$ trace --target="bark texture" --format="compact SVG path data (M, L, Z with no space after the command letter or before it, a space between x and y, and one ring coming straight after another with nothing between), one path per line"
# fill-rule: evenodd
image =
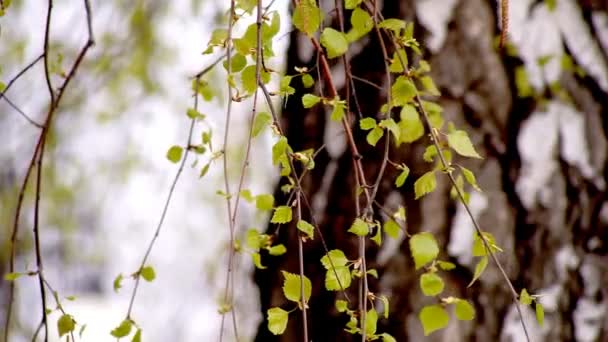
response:
M541 96L521 98L518 94L515 74L523 59L496 50L493 45L499 29L496 2L483 0L457 1L448 25L447 38L437 52L424 51L424 58L431 62L433 77L442 94L438 102L444 107L444 118L467 130L484 161L458 161L473 170L484 192L471 197L471 204L483 230L491 232L505 252L498 255L516 288L547 295L542 300L546 310L545 327L538 327L530 308L524 314L533 341L608 341L607 289L600 285L608 283L608 210L606 154L608 122L608 95L596 77L563 71L558 81L560 93L544 90ZM399 341L521 341L521 327L507 286L491 262L479 282L467 289L475 265L457 243L463 234L463 209L449 197L450 186L447 177L439 177L437 191L414 202L413 181L431 167L422 160L422 153L430 141L426 136L414 144L391 146L391 160L406 163L412 171L404 187L394 188L395 170L389 166L376 200L393 211L399 204L407 207L407 232L431 231L442 247L442 257L455 263L458 268L446 274L446 293L472 300L478 314L473 322L451 321L447 329L424 338L417 314L421 307L436 300L422 296L406 238L393 249L379 250L374 243L368 243L366 253L368 268L377 268L380 278L369 277L371 292L390 296L390 319L380 319L378 331L389 333ZM332 145L318 154L315 169L303 179L303 187L329 249L341 248L351 260L358 256L358 241L347 230L355 217L355 174L350 150L337 140L344 139L342 135L332 133L328 115L320 105L307 111L298 100L287 101L282 118L288 140L294 150L318 149L325 143ZM305 244L305 273L312 280L313 288L309 312L309 335L311 341L353 341L361 339L343 331L348 318L334 309L334 301L343 295L324 290L324 270L319 260L325 253L319 237ZM264 318L267 308L288 304L281 290L283 280L280 270L298 273L298 253L291 252L281 257L264 258L265 270L256 270L255 280L259 287ZM378 41L372 32L349 56L352 74L380 85L385 84L384 62ZM538 153L546 153L539 146L552 135L557 141L545 156L554 167L536 192L527 188L522 180L540 166L521 153L535 141L523 139L528 135L540 137ZM350 110L356 116L355 96L364 116L375 116L387 95L371 86L355 81L354 91L341 87L341 98L351 97ZM385 0L382 10L385 17L395 17L416 22L416 35L423 46L430 33L418 23L416 1ZM314 69L317 60L310 42L294 31L288 53L288 70L304 66ZM365 141L365 134L354 125L353 131L361 152L367 179L374 180L381 166L384 139L373 149ZM291 314L285 335L273 336L262 321L255 341L299 341L303 338L299 311ZM575 5L582 14L596 44L600 46L591 17L605 6L602 1L586 1ZM297 251L296 227L292 225L280 227L269 225L268 230L291 251ZM550 116L553 100L581 115L573 122ZM535 118L545 118L549 124L560 121L561 128L551 131L542 125L535 131L531 128ZM587 164L572 162L567 148L584 151L589 156ZM568 127L582 121L582 139L568 139ZM343 64L338 58L332 70L335 79L344 79ZM348 292L352 308L357 306L357 285L355 281ZM288 199L280 190L281 182L274 195L280 204ZM308 91L296 82L297 98ZM320 8L332 8L335 1L321 1ZM378 209L375 217L382 221L386 216ZM538 4L530 4L525 13L531 13ZM606 63L606 50L599 57Z

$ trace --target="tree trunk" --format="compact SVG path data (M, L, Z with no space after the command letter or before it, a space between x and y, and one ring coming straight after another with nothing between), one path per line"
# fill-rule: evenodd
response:
M445 118L468 132L483 161L457 161L474 171L483 192L471 194L470 205L483 230L493 233L504 252L498 255L516 289L541 294L546 316L543 328L536 323L533 308L524 307L524 318L533 341L608 341L608 290L600 285L608 283L608 207L606 162L608 118L608 18L604 1L557 0L554 9L548 1L533 4L531 0L510 1L510 35L518 55L494 48L500 20L497 2L480 0L448 1L385 0L382 15L416 22L416 36L423 48L423 57L431 63L431 74L442 94L438 102L443 106ZM416 143L390 147L390 160L407 164L412 171L405 185L398 190L393 184L398 171L389 166L377 196L378 204L392 211L403 205L407 211L406 232L431 231L441 244L441 258L455 262L457 269L445 273L447 294L469 299L476 308L476 318L469 323L451 319L448 328L424 338L417 315L422 306L437 300L422 296L406 238L378 249L374 243L367 243L367 267L378 269L379 279L368 277L370 291L390 297L390 317L379 321L378 331L390 333L398 341L521 341L525 337L508 287L492 262L474 286L466 287L472 278L475 264L470 253L474 229L462 206L450 198L448 177L439 176L437 190L415 202L412 183L432 166L422 160L422 153L431 140L425 136ZM303 180L303 187L328 249L340 248L351 261L358 258L358 239L346 231L355 218L355 184L352 155L337 124L331 121L321 105L305 110L298 100L289 100L283 110L282 123L293 151L328 146L317 155L315 168ZM305 273L314 285L307 317L310 341L348 341L361 339L344 331L348 316L337 312L333 303L344 295L324 290L324 270L319 260L326 252L319 238L304 243ZM280 257L265 257L262 263L269 267L255 272L255 280L259 287L264 318L269 307L285 305L280 269L298 274L298 254L292 252ZM352 74L384 87L385 79L384 63L378 41L372 30L362 48L351 49L349 57ZM354 92L342 84L341 99L350 96L350 112L356 117L355 97L364 116L376 116L387 95L366 83L354 81ZM303 66L314 69L317 59L311 43L294 30L288 52L288 72ZM352 126L368 180L376 178L382 162L385 138L374 149L368 145L357 124ZM302 341L302 323L299 312L291 315L285 334L276 337L268 331L266 321L261 322L256 341ZM297 251L297 232L294 223L280 228L270 224L267 231L291 251ZM335 79L345 79L341 58L331 67ZM357 307L357 282L347 291L353 307ZM280 189L280 183L274 196L280 204L288 200ZM296 83L296 99L311 91ZM445 24L438 18L443 10L451 12ZM333 8L334 1L321 1L320 8ZM387 215L376 209L375 218L383 222ZM437 25L447 30L443 40Z

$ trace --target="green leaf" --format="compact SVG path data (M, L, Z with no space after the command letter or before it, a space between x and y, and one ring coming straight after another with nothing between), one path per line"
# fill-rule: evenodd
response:
M286 248L283 244L279 244L269 248L268 251L270 255L277 256L282 255L286 253Z
M367 270L366 274L370 275L377 279L378 279L378 273L376 269L371 269Z
M366 313L365 322L365 331L368 337L369 336L375 335L377 328L378 315L375 309L373 308Z
M380 28L387 29L392 31L397 35L399 36L402 29L405 29L406 24L405 21L398 19L390 18L384 20L379 23L378 27Z
M256 208L260 210L270 210L273 208L274 204L274 196L270 194L263 194L255 197L256 203Z
M11 272L13 273L8 273L4 275L4 280L9 281L13 281L17 279L23 275L22 273L16 272Z
M141 342L141 340L142 330L138 328L136 332L131 341L132 342Z
M533 303L533 299L529 294L528 292L525 288L521 290L519 298L520 303L524 305L531 305L532 301Z
M299 230L308 236L308 238L313 239L314 237L314 226L306 221L304 220L299 220L297 224L297 229Z
M128 319L126 319L122 321L120 325L111 331L111 335L117 338L125 337L126 336L130 334L132 327L132 321Z
M396 186L399 187L403 186L410 172L410 169L406 166L404 164L404 167L398 177L396 178L395 183Z
M383 304L383 314L386 319L389 317L389 312L390 308L389 303L387 296L383 295L379 296L376 298L380 299Z
M330 291L338 291L350 287L352 279L350 271L347 266L337 266L337 264L335 269L328 269L326 273L325 282L325 288Z
M359 4L363 2L363 0L345 0L345 8L348 9L353 9L359 5Z
M257 137L264 129L268 124L272 122L272 118L270 114L266 112L261 112L256 114L253 125L252 131L252 135L253 137Z
M250 203L254 201L255 199L255 197L254 197L249 189L242 189L240 193L241 197L246 201Z
M174 163L178 163L181 160L183 152L183 148L175 145L175 146L170 147L168 151L167 152L166 156L168 160Z
M349 229L348 232L352 233L358 236L365 236L370 233L369 232L369 226L366 222L359 218L357 218L353 223Z
M254 252L253 254L252 252L252 259L255 267L259 269L266 269L266 266L263 266L261 262L261 256L258 252Z
M359 7L356 7L352 12L350 20L352 28L348 35L351 42L357 40L371 31L374 25L373 19L371 17L367 12Z
M326 49L327 53L327 57L330 59L341 56L347 52L348 48L348 42L345 35L341 32L334 29L328 27L324 29L320 37L320 42L322 46Z
M359 125L362 130L370 130L376 127L377 124L375 119L370 117L364 117L366 118L362 118L359 122Z
M321 98L312 94L304 94L302 98L302 103L305 109L306 108L310 108L312 107L321 101Z
M430 145L428 146L427 146L423 155L423 160L427 162L433 162L433 158L438 155L437 150L437 149L435 145Z
M396 342L396 339L394 337L387 333L381 333L383 334L378 335L382 337L382 342Z
M123 275L121 274L120 274L114 279L113 284L113 288L116 293L118 293L118 291L122 286L121 284L123 279Z
M403 73L404 71L404 63L406 68L408 64L408 60L407 55L404 49L399 49L399 50L393 53L393 57L392 57L390 66L389 67L389 71L395 73Z
M475 315L475 309L468 301L460 299L456 301L455 306L455 314L457 318L458 319L464 321L469 321L474 319Z
M303 32L309 36L313 35L319 27L320 23L322 19L322 12L317 6L315 0L301 0L296 6L293 13L292 20L293 25L299 30Z
M335 249L330 251L325 255L320 260L325 269L330 270L332 267L332 262L334 267L345 266L348 262L349 261L345 256L344 252L338 249ZM331 258L331 263L330 261Z
M456 265L450 262L442 261L437 261L438 265L442 270L447 271L454 269L456 266Z
M384 130L380 127L376 126L368 133L366 139L368 143L372 146L376 146L377 142L381 139L384 134Z
M523 98L529 97L533 95L534 91L529 81L527 72L523 66L515 67L515 83L518 95L518 97Z
M272 150L272 157L273 165L276 165L285 154L287 152L291 149L290 148L287 142L287 138L285 136L281 136L277 142L273 145Z
M345 103L342 101L336 101L336 102L333 107L333 109L331 115L331 120L336 121L341 121L344 116L345 111L346 107Z
M288 314L290 313L278 307L273 307L275 308L268 309L267 314L268 323L268 327L269 331L275 335L279 335L283 334L286 328L288 321Z
M422 85L427 92L431 95L436 96L440 96L441 94L437 87L436 86L433 80L430 76L424 76L419 79Z
M73 331L75 328L76 323L70 314L64 314L58 319L57 323L57 327L60 339L63 335L64 335L69 333Z
M156 276L154 268L151 266L146 266L141 269L140 274L144 280L150 282L154 280Z
M243 88L246 92L251 94L255 92L255 91L258 86L256 78L256 69L255 65L249 65L242 71L241 75L241 79ZM260 81L265 84L270 81L270 74L261 67L260 74Z
M437 296L442 292L444 288L444 284L443 280L440 276L433 272L428 272L421 275L420 280L420 286L424 295L429 296Z
M407 77L403 76L399 76L391 88L392 99L394 106L402 106L407 104L412 101L416 94L416 87Z
M247 60L245 56L239 53L237 53L231 56L231 70L229 70L233 73L240 72L247 64ZM228 72L228 65L227 60L224 60L223 65L224 69Z
M378 224L376 231L376 232L372 238L370 239L373 241L379 246L383 245L382 244L382 232L379 225Z
M295 302L299 302L301 298L301 279L300 275L293 274L285 271L281 271L285 279L283 285L283 292L286 298L291 301ZM304 299L307 303L311 295L312 288L311 281L304 275Z
M386 234L395 239L399 236L399 233L401 229L399 225L393 220L392 219L388 219L384 224L383 228Z
M467 286L468 287L472 286L475 281L479 278L487 266L488 262L488 260L487 256L483 256L480 260L475 267L473 279L471 281Z
M537 321L541 327L544 325L544 309L541 303L537 300L535 302L535 309L536 317Z
M292 219L292 208L288 206L280 206L276 208L274 213L271 219L271 223L285 224L286 223L290 222Z
M398 125L400 129L400 135L398 141L399 144L404 143L410 143L416 141L424 135L424 127L420 118L418 111L411 105L407 104L401 109L400 116L400 121Z
M433 260L437 257L439 252L439 248L437 243L434 237L431 233L426 232L422 232L414 235L410 238L409 243L410 250L415 263L415 269L417 270Z
M336 300L335 303L336 310L339 312L345 312L348 308L348 302L344 300Z
M457 130L448 134L448 142L451 148L452 148L459 154L466 157L478 158L482 158L475 150L472 144L466 131L461 130Z
M6 84L1 81L0 82L0 93L4 92L4 91L6 88Z
M422 324L424 335L427 336L433 332L444 328L448 325L449 319L448 313L446 311L442 306L438 305L428 305L423 308L419 314L419 318Z
M192 108L188 108L187 111L187 116L191 119L196 119L203 120L205 117L205 115L200 113L196 109Z
M462 166L460 166L462 173L467 182L476 190L480 192L482 191L477 184L477 182L475 176L472 171Z
M415 195L415 199L418 199L423 196L435 190L437 184L436 180L435 171L428 171L419 178L418 178L414 184Z
M401 130L400 132L400 128L396 122L391 118L387 119L385 119L381 121L379 125L380 127L388 129L393 135L395 139L395 141L399 141Z
M472 252L473 256L485 256L488 254L485 247L483 241L477 233L475 233L473 244ZM498 252L502 252L502 249L496 245L495 237L491 233L487 232L483 232L483 236L484 236L490 248L493 253Z
M309 74L306 74L302 75L302 83L305 88L309 88L313 86L314 85L314 81L313 77Z
M246 236L246 246L251 249L255 250L259 250L262 246L263 239L261 239L260 234L255 228L252 228L247 231Z

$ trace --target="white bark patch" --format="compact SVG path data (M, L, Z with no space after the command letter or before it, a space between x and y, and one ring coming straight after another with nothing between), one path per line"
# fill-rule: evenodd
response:
M595 79L603 90L608 91L608 67L602 57L600 48L593 38L582 15L582 11L575 0L559 0L554 10L550 10L544 3L533 5L531 0L511 0L509 15L509 34L510 40L517 48L520 56L524 62L530 83L537 91L549 84L558 80L561 72L560 58L565 54L564 42L571 52L577 64L581 66L589 75ZM608 44L608 29L605 24L597 33L604 46L604 50ZM608 20L605 15L594 14L594 25L597 29ZM543 67L539 65L538 60L542 57L552 57ZM532 12L528 12L532 6Z
M398 238L394 239L390 237L386 234L384 234L381 248L377 256L377 261L378 265L383 266L398 252L402 243L405 238L403 231L399 231ZM398 191L392 191L389 195L385 201L384 206L387 208L395 208L402 204L403 199ZM385 222L392 218L388 217L384 217ZM396 222L401 225L401 222Z
M555 264L557 267L556 272L557 270L558 277L562 283L566 281L568 277L568 271L573 270L579 265L580 259L577 255L572 245L563 245L558 251L555 256Z
M596 32L596 36L600 42L601 46L602 46L603 50L608 51L608 14L601 12L594 12L592 15L592 21L594 28Z
M590 31L584 19L580 8L576 1L572 0L561 0L556 2L557 6L554 15L555 21L558 25L562 35L569 49L572 53L577 63L585 69L598 83L604 91L608 91L608 68L598 45L594 40Z
M532 208L537 201L538 196L545 187L551 176L557 168L557 164L555 157L558 138L558 117L556 112L550 110L546 112L535 112L524 122L517 140L517 144L522 163L521 174L516 184L516 190L523 204L527 208Z
M426 29L430 31L431 35L425 42L426 47L432 52L435 53L439 51L443 45L447 36L447 28L448 24L452 18L452 15L459 0L417 0L416 7L416 11L417 17L420 22Z
M524 332L521 322L519 314L514 304L510 304L502 330L500 341L524 342L528 341ZM536 321L535 314L532 308L528 306L521 305L522 315L531 341L544 341L543 335L549 328L549 324L545 324L543 329L540 327Z
M331 109L326 110L326 123L324 133L324 142L329 155L333 159L337 159L345 152L347 145L346 139L343 127L340 122L336 122L330 118L331 113Z
M472 265L472 249L475 230L470 218L463 205L459 203L452 227L448 247L448 254L457 258L459 263L463 265ZM472 192L470 198L469 206L476 220L488 207L488 200L486 196L480 193Z
M583 342L588 342L597 341L600 333L603 316L606 314L607 308L605 301L598 303L586 297L578 300L573 315L575 335L576 341Z
M559 139L559 155L569 164L578 168L583 176L588 179L593 178L596 173L590 161L590 152L585 133L585 123L583 115L570 105L555 101L550 101L546 107L546 111L536 111L525 121L518 137L517 145L522 161L522 171L516 185L516 190L525 207L530 208L536 204L540 196L550 200L552 196L552 190L546 186L551 176L557 169L558 137Z

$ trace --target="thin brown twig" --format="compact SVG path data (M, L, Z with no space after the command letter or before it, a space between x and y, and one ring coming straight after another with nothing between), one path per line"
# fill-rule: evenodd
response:
M304 279L305 275L304 268L304 257L303 248L302 233L298 231L296 232L298 243L298 256L299 262L300 284L300 292L302 304L303 336L303 342L309 342L308 335L307 310L307 302L305 298L305 292ZM296 197L297 223L302 219L301 204L300 198L301 194L301 189L297 189L296 193Z
M226 195L227 213L229 228L229 255L228 266L226 274L225 285L222 305L230 305L230 310L233 322L233 329L237 335L236 316L231 297L229 302L229 291L231 280L235 255L234 245L235 241L235 228L234 223L231 219L232 213L232 206L230 185L228 175L228 167L227 150L228 146L233 97L233 91L231 83L227 82L228 88L228 101L226 111L226 117L223 141L223 164L224 190ZM230 76L232 69L231 63L232 59L232 42L233 26L235 19L235 0L231 0L230 4L228 30L226 42L226 52L227 74ZM219 341L222 342L224 336L225 314L223 314L221 320L219 337Z

